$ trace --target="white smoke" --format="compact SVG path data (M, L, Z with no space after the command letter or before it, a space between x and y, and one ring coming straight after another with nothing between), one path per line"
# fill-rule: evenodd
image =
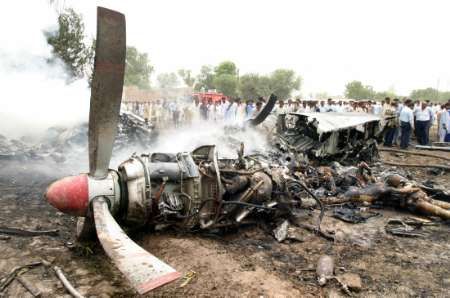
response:
M267 136L257 130L250 128L245 129L236 127L232 128L227 128L220 124L216 124L212 122L202 122L184 128L167 131L160 135L156 144L148 151L155 152L167 152L174 153L186 151L191 151L198 147L205 145L216 145L220 157L236 158L240 142L244 143L246 154L263 151L267 149Z
M83 121L87 121L89 106L89 90L86 80L79 80L67 85L67 72L62 62L47 63L48 59L52 58L51 47L47 44L43 31L56 27L57 15L48 2L34 1L12 1L0 11L0 27L3 31L0 35L0 80L1 84L0 107L0 133L10 138L15 138L25 135L38 136L51 126L67 126Z

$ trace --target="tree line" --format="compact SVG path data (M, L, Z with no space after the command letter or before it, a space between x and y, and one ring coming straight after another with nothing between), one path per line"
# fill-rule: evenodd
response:
M239 96L250 99L255 99L260 96L266 97L275 92L281 98L288 98L294 90L300 90L301 78L291 69L278 69L269 74L260 74L252 73L239 76L239 71L235 63L231 61L225 61L215 66L205 65L200 68L198 75L194 76L192 71L187 69L181 69L176 72L160 73L156 78L159 88L171 88L179 86L181 82L197 91L206 91L214 89L228 96L234 97ZM48 30L44 32L47 42L51 45L54 57L50 63L60 59L65 63L71 80L86 77L90 78L92 73L95 43L95 39L89 40L86 35L84 23L81 15L71 8L68 8L58 14L58 27L53 30ZM147 53L141 52L133 46L127 46L125 75L124 84L128 86L136 86L142 89L151 89L150 79L155 70L151 63Z
M387 97L394 98L401 98L408 97L414 100L429 100L435 102L442 102L446 101L450 99L450 91L440 91L434 88L416 89L411 91L411 92L408 96L396 94L393 90L384 91L378 92L374 90L372 86L366 85L359 81L353 81L348 83L345 87L345 97L350 99L361 100L365 99L372 100L381 100Z
M240 75L237 65L231 61L224 61L216 66L206 65L201 67L198 74L194 75L192 70L180 69L176 72L160 73L156 78L159 88L169 88L178 87L181 83L198 91L206 91L214 89L228 96L234 97L239 96L245 99L255 99L260 96L267 97L273 92L281 99L288 99L294 90L300 90L301 78L292 69L277 69L268 74L250 73ZM49 59L48 63L55 63L59 59L63 61L68 71L69 81L84 77L91 78L93 66L95 43L95 39L90 39L86 36L84 23L81 15L70 7L58 13L58 25L56 29L44 31L47 42L51 47L55 58ZM151 76L155 71L147 53L141 52L133 46L127 46L125 75L124 84L128 86L136 86L142 89L151 89ZM366 85L359 81L351 81L345 87L345 97L357 100L367 99L374 100L380 100L386 97L399 98L405 97L397 94L392 90L378 92L374 90L372 86ZM450 91L443 92L433 88L413 90L408 96L413 99L428 99L432 101L447 101L450 97ZM322 99L327 98L327 93L319 93L316 97Z

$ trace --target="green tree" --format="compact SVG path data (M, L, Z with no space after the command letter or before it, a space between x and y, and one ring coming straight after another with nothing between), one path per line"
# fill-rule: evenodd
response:
M198 91L204 90L205 91L215 88L214 83L214 74L212 66L208 65L205 65L201 67L200 74L197 76L196 83L194 87L195 90Z
M58 15L58 29L44 32L47 42L52 47L52 51L55 56L48 61L53 64L57 58L61 59L65 64L70 74L71 78L80 78L87 75L93 64L94 50L93 43L87 45L85 42L85 36L84 32L85 28L81 15L75 12L72 8L66 9Z
M237 74L237 67L233 62L229 61L224 61L217 66L214 70L214 75L213 84L216 89L221 92L225 95L233 97L236 96L237 92L238 81Z
M345 96L349 99L361 100L362 99L373 99L375 96L375 92L372 87L372 86L367 85L363 85L360 81L352 81L346 85Z
M215 76L214 79L214 85L217 90L227 96L233 97L237 95L237 78L235 75L229 74L220 74L222 75Z
M439 93L439 97L438 100L441 101L450 101L450 91L444 91Z
M195 79L192 75L191 70L179 69L178 72L178 74L182 79L186 86L187 85L189 87L193 87L194 83L195 83Z
M254 100L261 96L266 97L270 96L271 92L270 85L270 78L267 76L254 73L246 74L241 76L239 80L239 84L238 88L240 96L246 99L250 99Z
M411 98L415 100L423 100L438 101L445 102L443 101L448 101L450 98L450 91L440 91L434 88L429 87L431 88L413 90L410 95Z
M172 73L161 73L157 76L157 80L160 88L163 89L167 89L177 87L179 83L177 75L175 73L171 72Z
M245 99L250 99L254 100L261 96L259 92L260 92L259 87L260 89L260 76L257 74L253 73L249 73L244 75L240 77L239 82L238 90L241 97Z
M301 78L295 74L294 70L286 69L278 69L271 73L270 78L269 85L271 92L277 95L281 99L286 99L290 97L292 91L300 89L301 82Z
M225 74L236 76L237 76L237 69L236 64L230 61L223 61L225 62L221 62L215 69L215 75L218 76Z
M127 46L124 85L129 86L133 85L138 87L142 89L150 89L150 77L155 68L150 64L147 53L140 53L136 48L131 46Z

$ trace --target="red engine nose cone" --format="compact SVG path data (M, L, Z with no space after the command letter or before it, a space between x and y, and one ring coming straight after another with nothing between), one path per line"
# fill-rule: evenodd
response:
M79 216L86 216L89 202L88 179L87 174L82 174L77 176L71 176L60 179L50 185L47 189L45 196L48 202L53 206L62 212L72 215Z

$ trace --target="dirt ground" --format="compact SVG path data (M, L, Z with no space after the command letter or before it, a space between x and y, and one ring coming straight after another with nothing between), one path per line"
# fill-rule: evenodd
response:
M154 291L146 296L150 297L337 297L346 295L335 280L331 280L323 287L318 286L315 273L316 263L320 256L326 254L334 257L338 274L346 272L358 274L362 280L362 289L352 294L357 297L450 297L450 224L436 220L436 225L423 228L424 237L416 238L397 237L386 233L384 227L388 219L409 217L413 214L396 210L377 210L383 215L359 224L348 224L328 216L323 220L322 230L335 232L339 237L337 242L332 242L305 230L297 229L299 241L288 243L279 243L261 227L252 226L229 232L225 235L189 234L173 231L163 231L155 233L137 232L131 235L137 243L184 274L193 270L196 276L182 288L182 279ZM60 231L58 236L19 237L14 235L8 240L0 240L0 279L15 267L43 259L62 268L68 278L82 294L91 297L133 297L137 295L107 257L97 243L77 244L74 237L76 219L56 211L43 200L43 193L50 182L72 172L64 167L52 168L45 164L31 163L1 162L0 167L0 226L42 230L55 228ZM37 266L22 275L42 291L42 297L70 297L49 266ZM430 173L428 169L418 169L408 168L408 173L417 181L431 180L450 189L450 173ZM404 162L429 164L443 162L438 159L412 156L394 153L382 153L383 159L399 163ZM4 293L4 297L32 297L15 279ZM450 157L449 153L431 152Z

